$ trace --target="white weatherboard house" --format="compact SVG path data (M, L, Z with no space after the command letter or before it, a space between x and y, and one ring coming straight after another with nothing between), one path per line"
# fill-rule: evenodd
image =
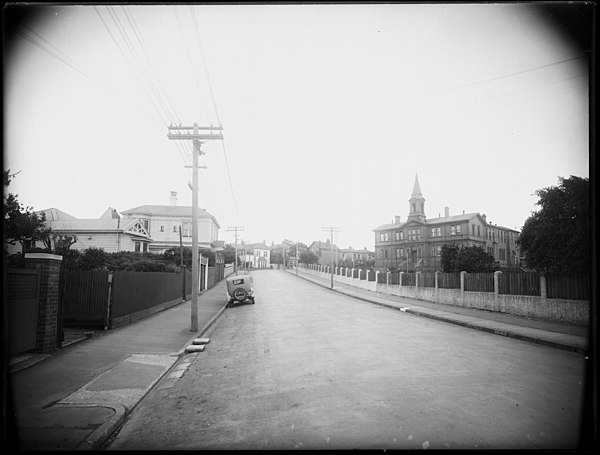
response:
M181 231L181 244L185 247L192 248L192 206L177 206L176 192L171 192L171 205L144 205L127 210L120 214L117 210L109 207L99 219L80 219L55 208L37 211L46 215L46 224L55 234L76 236L77 240L70 249L84 250L90 247L100 248L109 253L123 251L162 253L171 248L180 246L180 229ZM224 242L217 239L220 226L214 216L203 209L199 209L198 218L198 248L217 252L223 250ZM21 245L9 246L9 254L21 252ZM37 242L35 247L44 248L43 242Z
M139 220L152 238L152 242L149 246L150 252L161 253L169 249L180 245L180 235L179 231L181 228L181 240L184 247L192 247L192 206L177 206L177 192L171 192L170 205L144 205L121 212L124 220ZM215 217L204 209L198 209L198 247L202 249L209 249L213 251L221 251L224 243L218 240L220 226Z
M76 236L77 242L72 245L71 249L83 250L90 247L101 248L109 253L121 251L149 251L149 246L153 241L140 220L135 218L123 219L114 208L108 208L99 219L78 219L58 209L52 208L36 212L46 214L46 224L55 234ZM39 240L35 246L40 247L44 246Z

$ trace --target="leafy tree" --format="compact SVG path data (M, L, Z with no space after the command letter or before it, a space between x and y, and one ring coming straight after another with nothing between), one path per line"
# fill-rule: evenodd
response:
M458 257L460 249L457 244L443 244L441 251L441 267L444 272L454 272L459 271L458 266Z
M465 247L454 244L446 244L442 246L441 257L441 265L444 272L452 272L465 271L469 273L479 273L492 272L498 267L493 257L486 252L482 247L478 246Z
M102 270L107 269L108 259L108 255L102 248L90 247L82 251L78 259L78 270Z
M51 230L45 226L45 214L38 214L34 212L32 207L26 207L18 201L18 195L10 193L6 193L6 188L9 186L12 179L16 174L11 174L9 170L4 170L4 186L5 190L4 199L4 252L5 256L7 244L14 245L18 242L22 245L24 251L29 250L36 241L42 240L51 234Z
M283 254L279 251L271 251L270 256L270 262L273 264L283 264Z
M312 252L310 251L305 251L300 253L300 263L309 264L314 264L318 263L318 256Z
M236 259L234 258L236 257L235 252L235 246L230 244L226 244L224 247L223 251L221 253L226 264L230 264L234 263ZM238 252L239 254L239 249Z
M551 274L584 274L590 272L590 250L591 246L590 219L589 179L572 176L567 179L559 177L559 185L538 190L534 194L540 198L536 204L542 208L533 213L525 222L517 242L525 258L525 262L527 266L542 273Z

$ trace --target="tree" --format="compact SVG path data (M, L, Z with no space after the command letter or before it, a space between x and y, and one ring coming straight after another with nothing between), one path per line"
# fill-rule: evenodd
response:
M235 262L235 246L230 244L226 244L222 252L223 259L226 264L231 264Z
M300 258L299 262L301 263L308 264L316 264L318 261L318 256L312 252L310 251L305 251L300 253Z
M523 255L527 266L541 273L550 274L585 274L590 272L591 260L590 251L591 245L590 222L589 178L573 176L567 179L559 177L559 185L541 189L533 193L540 198L536 204L542 208L533 213L525 222L517 242Z
M496 262L492 256L486 252L482 247L478 246L465 247L454 244L446 244L442 246L441 255L441 265L444 272L452 272L465 271L469 273L482 273L494 271L497 267Z
M6 256L6 248L7 244L14 245L18 242L22 245L24 251L30 249L35 242L43 240L51 234L51 230L45 226L45 214L38 214L34 212L32 207L26 207L18 201L18 195L10 193L6 193L6 188L9 186L12 179L16 174L11 174L9 169L4 172L4 186L5 190L4 199L4 242L5 246L4 250Z

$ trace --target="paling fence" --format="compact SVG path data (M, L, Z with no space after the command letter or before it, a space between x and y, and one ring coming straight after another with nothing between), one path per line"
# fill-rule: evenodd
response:
M549 275L545 277L546 298L554 299L590 300L591 290L590 275L574 276L563 276ZM541 276L538 272L507 271L498 273L498 293L506 295L541 296ZM428 288L435 287L435 277L437 273L437 288L442 289L461 289L461 272L448 272L419 272L418 288ZM464 273L464 292L495 292L494 281L494 272L490 273ZM369 281L376 281L381 284L408 286L416 286L416 272L385 272L381 271L376 275L375 271L371 271L369 275ZM339 274L348 277L359 278L359 273L357 269L352 270L348 268ZM365 279L366 269L360 272L360 279Z
M438 288L447 289L461 289L460 272L448 272L450 273L442 272L438 272Z
M489 292L494 292L494 275L489 273L469 273L465 275L464 284L464 291Z
M540 278L538 272L502 272L499 277L499 294L520 295L537 296L541 296L540 287Z
M546 276L547 298L557 298L583 300L589 300L591 292L590 293L591 284L589 276L562 276L551 275Z

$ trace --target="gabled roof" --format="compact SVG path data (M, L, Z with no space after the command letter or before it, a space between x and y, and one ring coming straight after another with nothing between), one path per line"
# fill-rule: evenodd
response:
M149 238L149 234L138 219L132 220L128 220L130 223L121 223L121 219L109 218L102 219L83 219L61 220L47 221L47 226L53 230L58 232L81 233L120 232L142 237Z
M270 248L263 243L254 243L252 244L247 244L246 247L248 249L255 249L266 250L270 250Z
M481 215L478 213L466 213L468 214L453 215L453 216L428 219L426 220L426 224L430 225L433 224L442 224L469 220L475 217L481 218Z
M69 220L76 220L77 218L62 211L55 208L51 208L35 212L39 214L43 212L46 216L46 221Z
M122 212L123 215L134 216L162 216L184 218L190 218L192 215L192 206L182 206L160 205L142 205ZM204 209L198 209L198 218L211 218L219 229L220 226L215 217Z

